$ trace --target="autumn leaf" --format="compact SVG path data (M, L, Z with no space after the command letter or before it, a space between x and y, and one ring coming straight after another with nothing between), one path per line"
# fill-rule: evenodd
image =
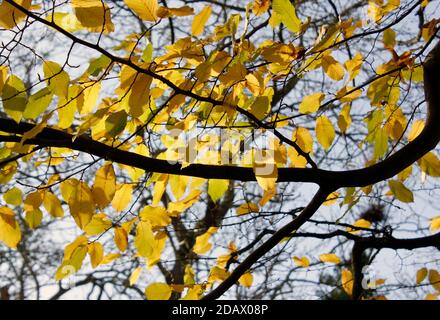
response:
M114 170L113 165L109 163L98 169L96 173L95 180L92 190L93 197L98 207L102 209L104 208L112 201L116 191L116 178Z
M7 115L14 119L18 123L21 119L24 112L27 104L27 100L26 89L22 80L18 77L14 75L10 75L3 86L1 97L2 97L3 108Z
M172 291L170 287L167 284L163 283L152 283L145 289L145 293L147 300L168 300L171 296Z
M210 5L206 6L193 18L192 27L191 31L193 36L199 36L204 30L205 26L211 15L212 9Z
M21 232L20 227L18 223L15 218L14 212L10 208L4 207L0 207L0 242L3 242L7 246L11 248L16 248L21 239Z
M341 261L341 260L336 254L332 253L327 253L329 254L321 254L319 257L319 258L322 262L335 264L339 264Z
M245 272L239 279L239 283L245 287L250 288L252 286L253 282L253 275L249 272Z
M316 112L321 104L325 96L322 92L318 92L311 95L306 96L300 104L299 107L299 113L305 113L303 114Z
M427 277L428 273L428 271L426 267L419 269L416 274L416 282L417 284L421 284L426 277Z
M246 214L253 212L259 212L259 208L257 204L253 203L249 202L251 203L246 202L239 206L236 210L237 215L241 215Z
M436 217L432 219L431 220L430 228L433 232L434 231L440 230L440 216L439 216L437 217Z
M292 258L294 262L297 266L306 268L307 267L310 265L310 260L306 257L298 257L296 256Z
M327 75L332 79L338 81L343 79L344 75L344 69L342 65L330 55L326 55L321 58L321 63L324 70Z
M353 280L353 276L350 270L346 269L342 269L341 274L341 280L342 286L345 292L350 296L352 295L353 285L354 281Z
M199 255L202 255L209 251L212 247L212 245L209 241L211 237L214 233L216 233L218 228L214 227L210 227L205 233L201 235L196 237L196 241L193 248L193 252Z
M228 189L229 187L229 180L215 179L210 179L208 183L208 193L211 198L213 202L216 202L223 197L223 196Z
M335 137L335 131L333 125L330 121L326 116L321 116L317 118L316 123L316 135L319 143L323 146L325 150L328 150L332 144Z
M414 201L413 194L403 183L397 180L390 180L389 179L388 184L393 195L399 200L406 203Z
M272 0L272 8L276 14L280 16L282 23L292 32L297 34L300 30L301 24L301 20L297 17L295 8L289 0Z
M132 10L143 20L147 21L156 22L158 18L157 14L158 6L158 1L156 0L124 0L124 1L128 7Z

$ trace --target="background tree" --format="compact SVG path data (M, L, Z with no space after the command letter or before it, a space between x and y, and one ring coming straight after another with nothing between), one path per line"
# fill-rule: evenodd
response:
M88 0L57 1L3 0L0 5L0 89L2 101L0 165L1 200L0 215L0 296L5 299L80 297L85 298L210 299L229 296L239 299L346 298L436 298L440 292L439 253L438 178L440 163L435 151L440 133L438 125L440 53L438 42L439 1L313 1L263 0L230 2L226 1ZM377 274L368 284L365 266L373 268Z

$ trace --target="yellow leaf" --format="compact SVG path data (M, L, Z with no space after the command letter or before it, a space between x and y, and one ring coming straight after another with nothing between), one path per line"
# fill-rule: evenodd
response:
M151 223L148 221L140 221L136 227L135 246L140 256L147 257L151 255L154 249L154 235L152 229Z
M94 183L92 190L93 197L98 207L102 209L106 207L112 200L115 194L116 190L116 178L112 163L109 163L97 170Z
M424 299L425 300L437 300L437 298L438 294L427 294Z
M229 276L229 272L223 268L222 268L218 266L214 266L211 270L209 275L208 278L208 282L212 283L216 281L223 281Z
M81 87L77 85L73 85L68 87L67 94L67 98L61 95L58 102L58 106L57 110L59 118L58 126L62 129L70 128L72 124L79 105L82 103Z
M270 0L254 0L253 6L252 9L253 13L257 16L264 14L268 9L270 4Z
M396 32L391 29L390 27L383 32L383 41L385 48L393 49L396 44Z
M153 197L152 204L153 206L157 206L161 200L166 188L167 182L168 184L168 179L169 175L167 174L161 174L155 183L154 189L153 192Z
M43 205L47 212L53 217L62 217L64 216L64 212L62 208L60 200L52 193L48 191L47 190L44 194L43 201Z
M38 118L47 108L51 102L53 97L53 93L47 87L40 90L34 94L30 96L23 113L23 118L30 119L34 120Z
M259 80L254 74L250 73L245 77L246 81L246 85L247 87L251 92L254 96L258 96L260 93L260 82Z
M31 211L37 209L41 206L43 199L43 193L39 191L34 191L36 192L29 193L24 200L24 210L27 211Z
M202 287L202 285L194 285L191 289L190 287L185 296L186 297L181 298L181 300L199 300L201 297L204 291L204 290Z
M132 286L137 282L141 273L143 268L141 267L137 267L131 274L129 278L129 285Z
M438 271L433 269L430 269L428 274L428 278L430 283L436 290L440 292L440 275Z
M167 238L166 233L167 232L158 232L154 238L153 249L151 253L147 258L147 264L149 269L150 269L160 261L161 255L163 250L164 250Z
M143 20L149 21L156 22L158 17L157 15L158 5L158 1L156 0L124 0L124 1L128 7L132 10Z
M319 259L323 262L331 263L335 264L339 264L341 261L341 260L336 254L332 253L327 253L329 254L321 254L319 257Z
M343 66L330 55L326 55L321 58L321 63L325 73L332 79L338 81L343 79L344 75L344 70Z
M258 119L261 120L265 118L269 113L271 108L270 100L268 96L257 96L251 105L249 109L252 114Z
M246 202L248 203L244 203L237 208L236 210L236 214L239 215L247 214L251 212L259 212L259 208L257 204L250 202Z
M350 296L352 295L353 285L353 277L351 271L347 269L343 269L341 273L341 278L342 286L345 292Z
M201 235L196 237L196 241L193 248L193 252L199 255L201 255L207 252L211 249L212 245L212 244L208 242L211 236L216 232L218 228L214 227L210 227L207 232Z
M1 93L4 85L8 77L8 70L9 70L7 66L3 65L1 66L0 67L0 95Z
M189 183L189 178L188 176L174 175L170 175L169 178L169 183L173 194L176 199L176 200L180 200L183 196Z
M363 57L361 53L357 52L355 55L352 60L347 60L344 65L350 76L349 81L353 80L359 73L360 72L363 61Z
M184 280L184 284L187 285L191 285L195 284L195 274L191 266L192 265L187 265L185 268Z
M440 177L440 161L437 157L433 152L428 152L430 153L425 154L422 158L418 160L418 163L422 171L428 175L434 177Z
M88 251L88 239L84 236L79 236L71 243L65 247L64 252L63 262L56 272L55 277L56 280L60 280L66 277L71 275L76 272L81 268L83 261Z
M158 17L163 18L167 18L171 16L186 16L194 14L194 9L188 6L184 6L177 8L164 7L160 6L158 9L157 13Z
M204 30L206 24L208 20L211 15L212 10L211 6L208 5L203 8L200 13L196 15L193 19L192 26L192 35L195 36L199 36Z
M116 191L112 201L112 207L118 212L122 212L128 205L131 202L133 189L132 185L128 184L123 184L121 185L120 185L117 191Z
M88 253L90 257L91 261L92 267L95 268L101 263L104 257L104 249L101 243L97 242L93 242L88 245Z
M396 198L401 201L406 203L414 201L413 194L409 189L405 187L403 183L397 180L389 180L388 183L389 186L391 191Z
M321 92L318 92L313 94L306 96L300 104L299 107L299 112L304 114L316 112L319 108L325 96L325 94Z
M219 179L209 179L208 184L208 193L211 198L213 202L216 202L223 197L223 196L228 189L229 187L229 180Z
M360 89L354 90L354 87L348 86L349 85L345 86L336 93L336 98L340 100L342 102L351 102L361 96L362 92Z
M79 108L80 114L90 114L94 109L96 105L99 95L101 87L101 82L94 82L92 83L87 83L83 91L84 101L81 107Z
M321 116L317 118L316 123L316 135L319 143L323 146L325 150L328 150L332 144L333 141L335 137L335 131L333 126L329 119L325 116Z
M57 63L52 61L44 61L43 68L44 76L48 84L48 88L55 94L61 97L68 98L68 89L70 81L70 78L66 71L63 70L61 66Z
M353 226L359 228L364 228L366 229L370 227L372 223L367 220L363 219L360 219L354 222ZM353 234L356 234L361 232L361 230L357 230L356 228L347 227L347 232L349 232Z
M107 264L121 257L121 254L119 253L112 253L105 255L100 264L103 265Z
M0 27L8 29L12 29L14 27L19 23L25 19L26 14L21 11L5 1L0 4ZM19 5L25 8L25 9L29 9L31 5L31 0L15 0L14 2Z
M310 260L306 257L298 257L296 256L292 258L294 262L297 266L306 268L307 267L310 265Z
M239 283L245 287L249 288L250 287L252 286L253 282L253 276L250 272L246 272L246 273L242 275L239 279Z
M54 23L68 32L75 32L81 30L85 29L84 28L74 13L56 12L51 12L46 18L47 21L53 21Z
M335 192L337 191L333 192L327 197L327 198L323 204L324 205L328 206L332 205L336 202L340 195L339 192Z
M296 13L295 8L289 0L272 0L272 8L275 13L281 18L281 22L293 33L298 33L301 29L301 20L297 17Z
M425 125L425 122L422 120L416 120L413 124L411 129L408 135L408 141L411 141L415 139L422 131Z
M150 99L150 88L153 78L148 75L139 73L133 69L125 65L121 70L120 75L121 86L118 90L120 97L122 105L126 106L127 113L134 117L140 117L145 111L148 106ZM150 66L146 66L153 71L155 70Z
M123 252L127 249L128 243L128 238L127 233L123 228L119 227L115 227L114 230L114 241L119 250Z
M21 239L21 232L20 227L18 223L15 218L14 213L10 208L4 207L0 207L0 242L3 242L7 246L11 248L16 248Z
M385 128L380 127L376 129L374 136L374 155L375 159L377 159L381 157L385 154L388 149L388 134L385 129Z
M41 210L37 208L31 211L26 211L25 216L25 220L30 228L33 229L34 229L40 225L42 221L43 216Z
M7 203L14 206L19 206L22 202L23 196L22 192L19 188L15 187L13 187L3 194L3 198L5 201Z
M177 216L182 212L193 205L198 199L202 191L198 190L192 190L188 196L182 200L177 202L172 202L168 204L168 213L172 216Z
M267 153L266 150L260 150L264 152L260 154L259 153L258 158L254 159L253 168L254 174L255 172L256 179L261 188L266 191L271 191L276 189L276 182L278 178L278 169L272 155Z
M299 127L294 130L292 137L293 140L301 149L303 151L306 153L311 153L313 150L313 139L308 129L300 127Z
M427 268L423 267L424 268L419 269L416 274L416 282L417 284L421 284L428 274L428 272Z
M340 130L344 133L346 133L347 129L350 127L352 120L350 114L350 104L345 104L340 113L338 117L338 126Z
M172 291L170 287L167 284L163 283L152 283L145 289L145 293L147 300L168 300L171 296Z
M114 31L114 26L111 20L111 16L110 9L102 0L72 0L71 4L74 10L76 17L83 27L87 28L90 32L99 32L108 33Z
M432 231L435 231L440 229L440 216L433 218L431 221L430 227Z
M26 89L22 80L14 75L10 75L7 80L3 87L1 96L2 98L3 108L7 115L9 116L18 123L21 120L23 112L26 108L27 100Z
M92 218L95 211L95 207L91 190L86 184L87 183L80 181L73 189L73 191L68 201L70 212L78 226L82 229L89 223Z
M152 227L164 227L170 224L171 223L171 219L167 213L166 209L162 207L159 207L145 206L141 211L139 215L142 221L148 221L150 222Z
M86 234L90 236L94 236L99 235L106 231L112 227L112 222L105 214L101 213L93 215L93 216L91 220L83 229L86 233Z

